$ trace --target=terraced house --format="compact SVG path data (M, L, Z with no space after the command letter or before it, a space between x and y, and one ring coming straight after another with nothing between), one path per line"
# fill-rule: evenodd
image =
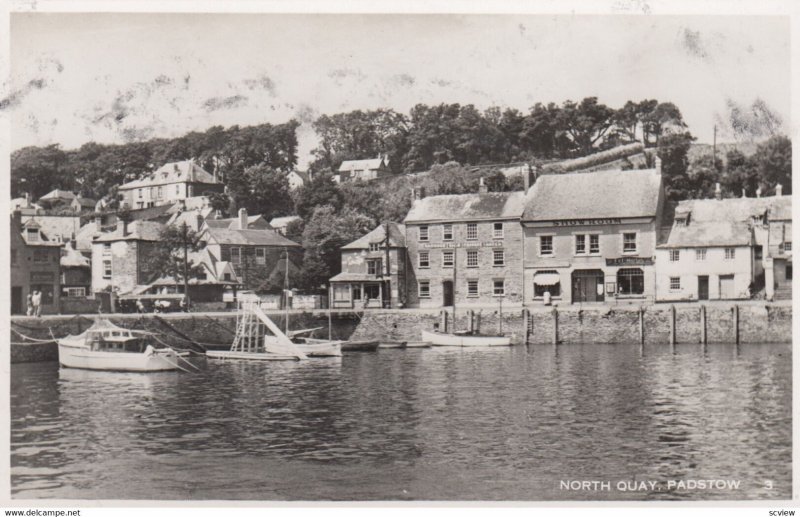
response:
M526 194L521 222L524 227L524 271L525 304L541 302L548 292L555 303L617 303L654 301L656 284L654 257L664 198L659 159L655 169L639 170L607 170L594 172L541 175Z
M524 208L524 192L489 192L482 184L478 193L424 197L421 191L415 191L415 200L404 221L406 228L406 242L410 268L408 279L408 307L430 308L451 306L455 303L459 306L497 306L501 303L520 306L523 302L522 265L522 228L519 221Z

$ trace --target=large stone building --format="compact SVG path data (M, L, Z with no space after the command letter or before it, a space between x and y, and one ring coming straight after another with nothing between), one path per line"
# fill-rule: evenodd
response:
M417 195L404 221L406 228L406 242L410 267L408 277L408 307L451 307L454 302L459 306L496 306L501 303L520 306L523 302L522 264L522 228L519 221L524 208L524 192L489 193L483 185L480 193L423 197Z
M656 298L660 301L684 301L726 299L747 299L764 289L765 298L772 299L777 291L785 298L791 298L791 196L781 196L779 187L775 196L750 198L709 199L681 201L676 208L673 225L665 242L658 246L656 257L658 278Z
M224 193L224 185L215 177L190 160L187 161L168 163L140 179L121 185L118 190L123 202L133 209L138 209L161 205L172 204L178 201L213 193Z
M539 177L527 193L521 221L524 228L524 289L525 303L542 302L547 291L556 303L625 302L654 301L656 284L654 256L664 197L660 166L658 160L656 169L634 170L616 170L546 175Z
M120 221L114 230L96 237L92 242L92 292L114 291L121 295L133 292L138 286L149 283L155 274L148 260L157 244L163 224L152 221L135 221L128 224Z
M341 272L330 279L331 287L331 308L401 308L405 306L407 297L406 288L407 264L406 249L405 226L392 222L381 225L362 237L342 247L341 258ZM389 237L387 246L387 227Z
M27 307L27 296L35 291L42 293L41 303L41 313L46 314L58 313L60 309L60 260L63 243L50 240L35 221L27 221L23 226L19 210L12 213L10 225L10 264L11 286L11 314L25 314Z

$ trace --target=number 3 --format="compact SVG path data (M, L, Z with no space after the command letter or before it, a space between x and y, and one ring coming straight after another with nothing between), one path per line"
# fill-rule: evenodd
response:
M770 490L773 489L773 484L771 480L766 480L765 483L766 489Z

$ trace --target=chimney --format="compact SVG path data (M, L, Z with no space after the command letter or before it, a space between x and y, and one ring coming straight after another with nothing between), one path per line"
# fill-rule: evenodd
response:
M717 200L721 200L722 198L722 193L720 183L716 183L715 188L715 197Z
M239 215L239 229L242 230L246 230L248 227L248 216L247 211L245 208L241 208L238 213Z
M762 190L760 186L759 186L756 191L756 194L757 198L760 198L762 193Z
M776 186L775 191L775 196L777 197L781 197L782 195L782 186L779 182Z
M173 167L174 172L179 172L179 166L176 162L175 164L174 162Z
M742 198L746 198L747 197L746 194L746 189L744 188L742 188Z
M102 216L98 215L97 214L94 218L95 232L100 233L102 228Z
M485 184L484 179L483 177L480 177L479 184L479 193L488 193L488 188Z
M662 174L662 161L660 157L656 156L655 161L655 169L657 174L660 175Z
M121 219L117 221L117 229L121 229L123 237L128 235L128 222Z

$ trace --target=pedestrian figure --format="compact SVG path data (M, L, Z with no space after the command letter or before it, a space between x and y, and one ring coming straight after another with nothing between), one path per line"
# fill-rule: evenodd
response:
M140 314L145 312L145 308L143 303L142 303L141 299L137 299L136 303L137 311Z
M41 300L42 294L39 290L33 292L32 300L33 308L35 317L41 317Z
M30 291L27 296L27 316L31 316L34 314L34 310L32 298L32 294Z

